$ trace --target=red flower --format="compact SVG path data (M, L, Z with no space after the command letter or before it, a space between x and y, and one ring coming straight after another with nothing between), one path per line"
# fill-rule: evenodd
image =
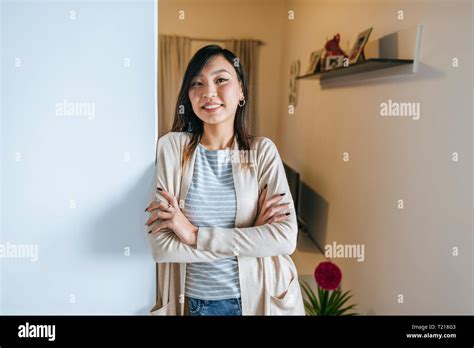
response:
M337 265L331 262L327 261L328 262L321 262L316 268L314 274L315 279L317 283L322 289L327 290L334 290L338 288L342 279L342 275L341 271Z

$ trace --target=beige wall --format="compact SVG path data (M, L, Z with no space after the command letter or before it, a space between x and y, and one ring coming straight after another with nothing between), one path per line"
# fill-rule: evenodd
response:
M322 89L317 80L300 81L299 103L295 115L286 114L287 101L282 99L278 143L283 158L301 172L303 180L329 203L327 230L323 241L365 245L365 262L357 262L352 259L333 259L343 268L343 287L355 291L355 301L363 312L378 314L422 314L473 313L471 189L472 185L472 149L471 145L472 91L472 10L470 1L316 1L290 0L285 4L296 13L296 20L286 24L286 53L282 71L288 80L287 66L295 59L301 59L305 70L310 52L324 45L326 38L340 32L344 50L348 39L353 42L357 33L370 26L374 27L372 39L417 24L423 24L420 71L414 76L392 77L381 81L357 83L358 77L351 78L355 84ZM421 119L417 121L404 118L384 118L380 116L380 103L389 100L421 103ZM456 69L451 66L452 57L458 57L462 65ZM460 162L453 163L450 155L455 151L460 152ZM405 208L400 211L397 207L398 199L403 199ZM452 249L459 246L460 256L452 257ZM405 19L397 20L397 10L403 10ZM350 162L342 161L342 153L348 151ZM404 304L397 303L397 294L404 294ZM286 89L286 84L281 84L282 94Z
M179 0L159 0L159 33L211 38L251 38L263 40L266 44L261 49L258 84L259 102L258 112L260 135L272 138L277 144L283 159L301 173L303 180L329 204L326 232L317 239L324 243L364 244L366 261L360 263L352 259L333 259L343 270L343 288L353 290L359 313L380 314L473 314L472 203L472 145L471 141L472 119L472 7L471 1L396 1L246 0L242 1L214 0L185 1ZM420 70L413 76L404 75L361 82L355 77L340 86L321 88L317 80L300 81L299 100L295 115L287 114L289 65L293 60L300 59L305 72L310 53L324 45L325 39L337 33L341 34L342 49L347 50L359 32L370 26L374 27L371 39L418 24L423 24ZM401 102L421 102L421 119L417 121L406 118L384 118L380 116L380 103L390 99ZM181 8L186 11L186 22L178 21L177 13ZM461 65L456 69L451 67L452 57L458 57ZM295 10L296 20L288 21L287 10ZM451 153L459 152L459 163L451 161ZM397 20L397 10L404 10L404 21ZM342 152L349 152L350 162L342 161ZM397 207L398 199L403 199L405 208L400 211ZM459 257L452 256L452 247L459 247ZM398 294L404 294L404 304L397 303Z

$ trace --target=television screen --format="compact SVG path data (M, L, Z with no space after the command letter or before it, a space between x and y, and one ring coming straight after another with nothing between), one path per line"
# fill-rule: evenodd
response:
M284 167L289 186L293 201L294 201L294 205L297 216L298 224L298 228L301 229L303 228L303 222L300 216L299 204L300 182L300 176L298 172L283 162Z

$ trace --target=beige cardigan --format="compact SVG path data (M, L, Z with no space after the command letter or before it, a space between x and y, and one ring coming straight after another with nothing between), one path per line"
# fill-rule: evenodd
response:
M210 261L237 255L241 290L242 315L305 315L303 301L296 268L290 256L296 248L297 234L297 222L293 203L283 165L275 145L270 139L263 137L255 137L249 153L239 153L237 139L233 139L232 168L237 201L235 228L200 227L197 236L197 245L191 246L181 242L177 236L169 229L154 235L149 235L148 239L154 259L158 265L157 287L158 291L157 303L151 310L152 315L187 315L188 310L185 298L186 263ZM156 186L166 190L176 197L182 207L192 180L196 150L184 168L180 167L184 146L192 139L188 132L170 132L160 138L157 145L156 170ZM284 191L287 195L281 202L290 202L290 214L285 221L253 227L257 214L258 196L267 183L267 198ZM236 154L243 154L255 164L247 169L241 169ZM156 194L156 200L167 201L161 195Z

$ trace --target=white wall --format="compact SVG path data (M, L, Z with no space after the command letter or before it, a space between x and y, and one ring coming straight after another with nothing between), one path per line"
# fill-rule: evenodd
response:
M6 1L1 4L2 114L1 142L2 168L1 244L35 244L38 248L38 259L1 257L1 314L147 314L155 298L155 268L145 237L146 208L153 179L155 148L155 87L154 2L26 2ZM56 104L64 102L85 102L95 106L95 114L58 115ZM21 161L17 160L16 153L21 153ZM15 66L17 57L22 65Z

